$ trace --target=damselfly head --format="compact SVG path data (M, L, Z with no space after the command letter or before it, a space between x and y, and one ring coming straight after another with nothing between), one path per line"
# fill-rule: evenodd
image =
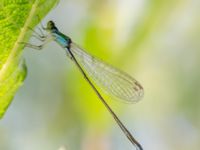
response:
M57 30L57 27L56 27L54 22L50 20L51 21L48 21L46 29L48 31Z

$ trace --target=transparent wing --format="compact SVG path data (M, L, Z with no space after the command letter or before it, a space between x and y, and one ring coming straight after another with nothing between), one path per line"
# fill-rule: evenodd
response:
M127 102L136 102L140 100L143 96L144 92L142 86L133 78L124 72L121 71L93 56L86 52L82 49L76 44L75 43L71 43L71 45L70 49L73 54L81 66L85 71L89 78L91 78L94 83L96 84L109 95L114 96L118 98Z

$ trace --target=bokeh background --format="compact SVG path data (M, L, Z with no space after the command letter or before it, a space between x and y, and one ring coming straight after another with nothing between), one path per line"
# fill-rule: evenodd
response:
M200 0L103 0L99 1L85 0L61 0L55 8L47 15L43 21L43 25L49 20L55 21L60 30L69 36L77 43L94 55L99 57L109 63L127 72L136 78L143 86L145 90L145 94L143 100L133 105L123 103L109 99L108 102L124 123L142 145L145 150L199 150L200 146L200 55ZM60 146L65 145L67 150L130 150L134 149L130 143L125 137L72 62L65 56L65 52L59 46L52 42L42 51L35 51L28 48L24 49L24 55L28 68L28 75L23 85L17 93L12 103L3 119L0 123L0 150L58 150ZM31 38L31 42L38 42Z

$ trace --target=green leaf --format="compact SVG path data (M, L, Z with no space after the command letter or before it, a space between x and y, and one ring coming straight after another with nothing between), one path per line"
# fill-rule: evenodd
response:
M2 118L4 114L12 100L15 94L18 89L22 84L26 76L27 71L24 59L22 57L23 45L19 44L19 42L26 41L30 38L31 32L28 27L34 28L39 22L38 15L41 18L45 16L52 7L56 4L58 0L51 0L47 1L43 0L18 0L12 1L4 0L0 0L0 118Z

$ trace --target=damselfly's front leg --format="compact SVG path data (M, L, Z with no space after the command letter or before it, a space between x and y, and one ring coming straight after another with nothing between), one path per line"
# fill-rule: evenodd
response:
M19 44L24 44L25 47L27 47L38 50L42 50L45 45L54 40L55 39L51 36L49 36L45 38L42 44L38 45L30 44L32 43L23 42L19 42Z
M41 19L38 14L37 17L38 22L40 22L40 26L42 27L37 27L37 29L38 29L40 33L39 33L35 30L33 28L29 27L27 28L30 30L34 33L36 33L31 36L33 36L37 39L41 41L45 41L45 40L47 37L48 36L44 34L43 30L45 30L45 28L42 24Z
M39 40L39 41L44 42L47 37L42 31L38 26L38 28L40 32L39 34L37 31L30 27L27 28L32 31L34 34L32 36Z

